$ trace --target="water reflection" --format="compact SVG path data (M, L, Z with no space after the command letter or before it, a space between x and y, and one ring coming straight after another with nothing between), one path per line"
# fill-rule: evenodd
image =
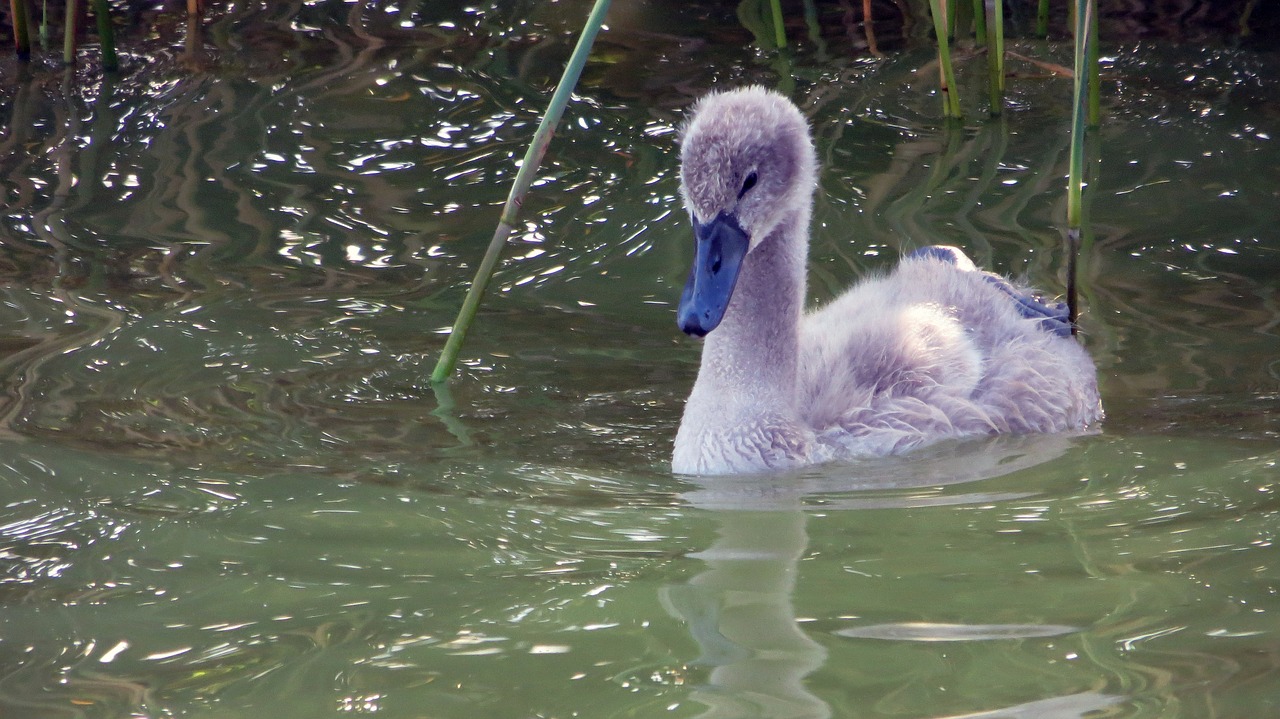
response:
M805 516L794 498L777 507L762 496L760 503L763 511L716 511L717 539L709 548L691 555L703 561L707 568L687 584L668 587L662 597L667 608L686 622L702 653L693 664L711 667L708 683L692 691L689 698L709 707L701 716L710 719L765 717L776 719L820 719L832 716L831 707L807 688L804 678L824 664L827 652L798 625L792 599L800 562L806 548Z
M938 487L996 478L1052 461L1068 450L1074 440L1063 436L997 437L990 441L958 443L936 447L907 462L897 458L784 476L693 478L694 488L680 495L694 507L706 511L717 525L716 540L706 549L690 554L706 567L687 583L663 588L664 607L686 623L701 653L692 665L710 667L707 683L692 690L690 698L708 707L702 718L824 719L835 714L829 703L809 688L807 678L825 665L828 651L804 629L794 607L795 586L808 545L806 508L839 510L951 505L1008 500L1019 495L983 492L936 494ZM897 642L999 640L1052 637L1079 631L1076 627L1052 625L945 625L919 623L874 625L838 630L837 635ZM1116 697L1092 694L1046 700L976 716L1038 716L1077 717L1119 701ZM906 493L913 488L932 491Z
M867 638L891 641L948 642L1020 639L1058 636L1081 631L1080 627L1046 624L955 624L924 622L909 622L905 623L875 625L839 630L838 635L854 638Z
M946 717L941 719L1084 719L1097 716L1105 710L1119 703L1122 698L1091 692L1035 701L994 710Z

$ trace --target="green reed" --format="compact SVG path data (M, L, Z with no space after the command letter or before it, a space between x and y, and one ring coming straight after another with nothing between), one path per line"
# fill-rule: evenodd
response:
M111 72L119 69L119 61L115 46L114 27L111 17L109 0L91 0L100 42L102 67L104 71ZM15 48L19 61L29 61L31 54L31 45L27 10L28 0L11 0L11 7ZM64 64L74 65L80 12L79 0L67 0L64 15L63 31L64 35L63 52ZM40 41L42 50L47 51L50 37L48 0L42 2L42 16L39 28Z
M948 24L948 36L950 41L967 34L970 28L974 26L976 20L974 16L977 9L973 3L962 0L945 0L947 5L946 12Z
M113 71L118 69L119 65L115 47L113 27L109 11L109 0L92 0L101 49L101 58L102 66L105 71Z
M48 0L42 0L41 7L42 15L38 33L42 50L47 51L49 43L49 21Z
M990 114L997 115L1001 113L1003 108L1003 95L1005 88L1005 61L1003 7L1003 0L985 0L984 5L985 27L988 52Z
M1070 321L1074 335L1078 316L1078 293L1077 289L1078 259L1082 250L1082 236L1084 173L1084 146L1086 130L1086 117L1092 118L1096 105L1097 50L1096 46L1097 18L1096 0L1075 0L1075 56L1067 213L1067 296Z
M1099 44L1097 40L1099 32L1099 16L1096 6L1096 0L1088 0L1091 7L1089 11L1089 36L1086 48L1089 90L1089 102L1088 125L1097 126L1100 122L1100 65Z
M944 115L949 118L961 118L962 113L955 78L948 38L948 25L947 0L929 0L930 8L938 46L940 73L940 91L943 97Z
M604 20L611 0L596 0L582 32L524 157L506 201L497 227L465 298L431 378L433 384L442 383L450 377L455 369L459 352L478 309L485 290L494 272L502 250L515 226L519 210L530 187L587 59L594 40Z
M27 14L26 10L27 0L11 0L11 14L13 29L15 50L19 60L25 61L30 58L31 49Z
M773 19L776 45L780 50L786 46L786 40L783 15L780 0L770 0Z
M71 66L75 61L77 26L79 15L79 0L67 0L66 11L64 22L64 45L63 52L65 65Z
M975 37L975 44L981 46L987 42L988 33L985 6L986 7L984 0L973 0L974 29Z

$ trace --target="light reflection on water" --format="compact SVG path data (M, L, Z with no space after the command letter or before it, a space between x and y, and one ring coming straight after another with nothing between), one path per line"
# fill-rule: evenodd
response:
M361 36L340 18L355 6L309 3L212 18L244 47L215 74L187 74L161 62L68 98L34 82L6 88L5 210L0 235L0 713L27 716L227 715L674 716L1264 716L1275 712L1277 371L1276 97L1272 55L1134 44L1109 48L1106 120L1101 128L1084 339L1099 361L1109 417L1101 435L968 442L897 459L717 485L668 474L666 459L698 351L671 326L671 303L683 278L687 229L677 198L675 129L686 104L713 82L776 81L736 20L697 5L616 19L563 124L446 399L425 380L574 31L574 12L536 7L444 9L425 31L394 9L365 15ZM812 116L824 167L813 254L813 295L820 300L924 241L958 242L990 267L1060 289L1060 240L1066 85L1018 66L1005 119L971 118L955 133L939 129L927 48L882 34L886 60L837 61L849 35L798 51L798 95ZM1065 63L1065 48L1018 47ZM708 40L727 24L734 42Z

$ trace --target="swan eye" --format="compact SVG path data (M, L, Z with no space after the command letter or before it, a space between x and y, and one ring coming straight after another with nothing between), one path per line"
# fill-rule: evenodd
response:
M758 179L756 172L753 171L747 175L738 194L738 199L740 199L750 190L756 185Z

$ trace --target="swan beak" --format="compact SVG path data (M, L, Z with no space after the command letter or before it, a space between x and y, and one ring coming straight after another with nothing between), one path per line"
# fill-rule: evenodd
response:
M700 224L694 218L695 256L688 280L682 294L677 314L678 326L687 334L703 337L719 325L733 293L743 260L749 248L749 238L732 214L721 212L707 224Z

